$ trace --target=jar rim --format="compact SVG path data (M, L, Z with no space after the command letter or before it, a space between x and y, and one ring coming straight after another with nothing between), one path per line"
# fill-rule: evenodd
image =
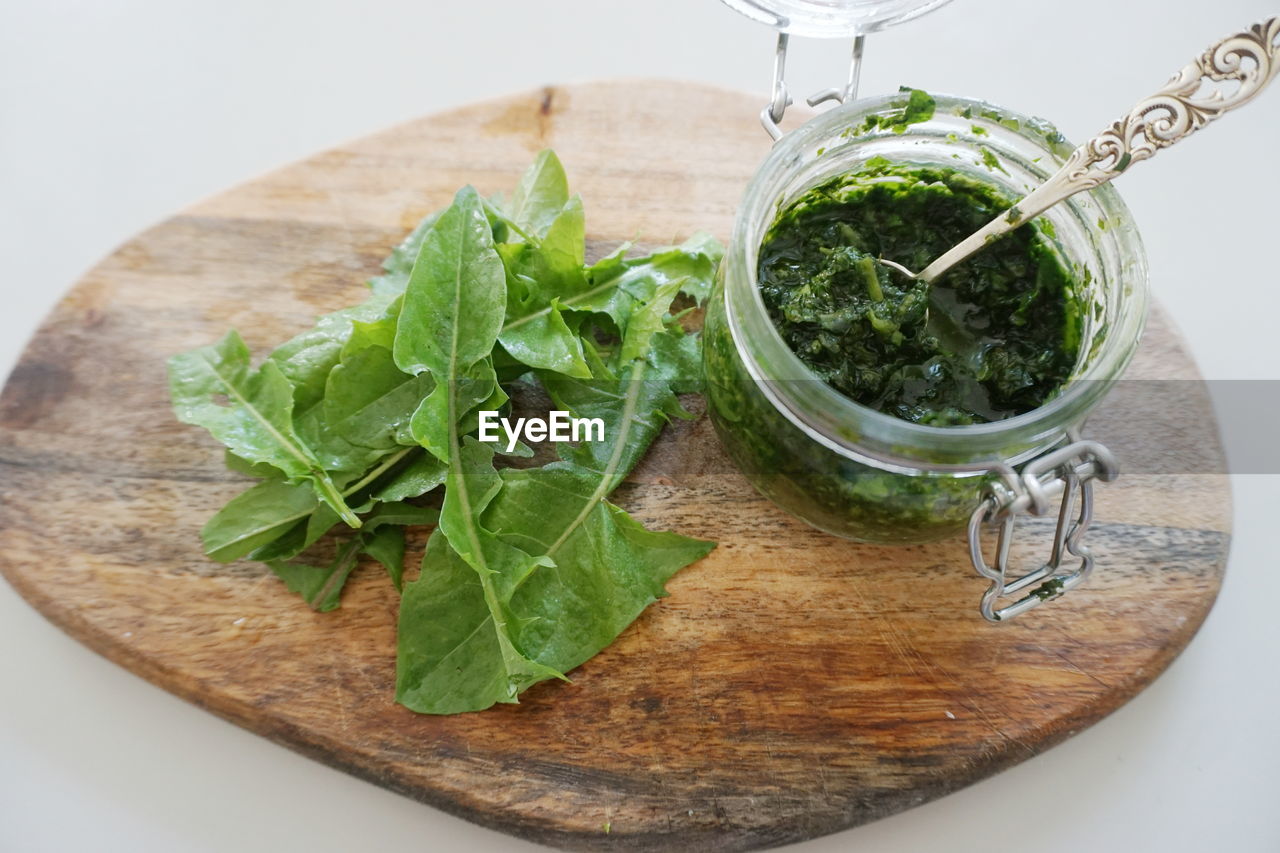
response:
M988 423L939 427L907 421L860 404L820 379L787 345L768 314L757 280L759 244L752 234L762 221L766 229L787 199L770 196L765 185L781 171L796 171L815 156L814 147L845 129L861 126L869 116L903 108L906 95L897 93L856 100L820 114L778 140L747 186L725 263L738 267L736 275L726 275L725 302L727 324L750 375L776 392L767 394L790 419L816 439L842 453L860 458L870 451L874 459L910 465L925 457L936 460L951 455L968 459L983 452L997 454L1013 445L1032 445L1062 434L1091 410L1132 358L1145 321L1149 289L1145 251L1128 209L1115 189L1107 183L1086 192L1106 214L1108 237L1132 265L1133 280L1125 295L1130 301L1118 327L1109 329L1097 354L1080 374L1071 377L1056 396L1028 412ZM935 117L903 128L873 130L850 141L859 142L888 137L906 141L946 136L957 121L984 129L983 145L1019 138L1037 147L1051 163L1042 178L1054 171L1072 149L1050 123L981 100L935 93ZM746 333L740 310L765 319ZM1074 197L1061 204L1079 204Z
M876 32L921 16L946 4L951 0L848 0L735 0L721 0L729 7L752 20L793 35L822 38L846 38Z

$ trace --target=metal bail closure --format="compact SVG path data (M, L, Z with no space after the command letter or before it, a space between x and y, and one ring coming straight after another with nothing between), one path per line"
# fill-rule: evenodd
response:
M761 124L775 142L783 135L780 123L787 108L792 102L785 80L785 64L790 35L820 38L854 38L849 72L845 86L823 89L806 99L811 107L827 101L846 103L856 98L866 34L909 20L944 5L948 0L789 0L722 0L726 5L754 21L768 26L778 31L771 96L761 113Z
M1118 474L1118 466L1112 453L1098 441L1078 440L1026 462L1020 475L1007 465L996 471L1000 479L990 485L986 496L970 518L968 532L971 560L977 572L992 582L979 604L983 617L992 622L1005 621L1061 595L1086 580L1094 567L1094 558L1083 542L1092 514L1092 480L1113 481ZM1049 560L1038 568L1012 580L1008 580L1008 563L1016 519L1022 512L1041 517L1053 509L1053 500L1059 497L1057 524ZM987 522L1000 524L994 566L988 565L982 552L982 528ZM999 609L998 601L1032 587L1027 595ZM1062 565L1068 554L1080 560L1073 568Z
M784 134L780 125L787 107L793 103L785 81L785 68L790 35L782 30L778 35L773 68L773 80L770 102L765 105L760 114L761 124L775 142ZM843 104L856 98L859 83L866 35L858 34L854 39L849 72L845 85L841 88L828 88L818 92L805 100L812 107L830 100Z

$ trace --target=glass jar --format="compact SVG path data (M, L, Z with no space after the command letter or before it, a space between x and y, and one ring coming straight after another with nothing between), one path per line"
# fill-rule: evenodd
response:
M950 0L722 0L726 5L753 20L794 35L828 38L850 37L875 32L912 19L944 5Z
M863 542L920 543L975 529L975 513L1005 484L1016 483L1018 467L1074 441L1084 420L1132 359L1144 324L1148 294L1146 255L1127 208L1109 184L1077 195L1045 212L1056 249L1074 274L1084 327L1080 355L1069 382L1051 399L1032 411L999 422L938 428L904 421L854 402L812 374L786 344L770 320L757 285L758 249L775 216L802 193L834 175L856 170L870 158L953 168L1000 188L1012 201L1024 195L1058 169L1072 148L1049 124L974 100L939 95L932 118L903 127L892 122L906 107L906 94L863 99L829 110L781 138L749 183L706 315L704 356L710 416L729 456L758 490L788 512L829 533ZM995 504L983 520L996 520ZM1042 493L1033 511L1044 512ZM890 121L867 121L876 114Z

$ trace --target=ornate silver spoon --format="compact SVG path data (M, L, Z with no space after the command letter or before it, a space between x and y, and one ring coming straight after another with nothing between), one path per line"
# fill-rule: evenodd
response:
M1280 70L1280 16L1270 18L1216 43L1174 75L1163 88L1134 106L1127 115L1073 151L1059 171L1005 212L916 273L895 262L881 258L880 262L914 279L931 282L978 250L1068 197L1114 179L1134 163L1151 157L1160 149L1178 142L1227 112L1252 100ZM1226 92L1216 85L1238 80L1238 87Z

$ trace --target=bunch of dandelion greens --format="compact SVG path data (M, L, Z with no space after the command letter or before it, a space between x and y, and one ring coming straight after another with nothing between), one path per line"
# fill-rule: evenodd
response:
M675 572L706 554L715 543L647 529L607 500L671 417L688 416L676 396L700 387L699 337L684 330L674 303L705 300L722 250L706 235L643 257L627 257L628 245L588 266L583 211L554 152L543 151L509 199L487 199L465 186L447 209L427 217L389 257L361 305L330 314L252 367L249 349L234 330L216 344L173 357L169 363L173 408L182 421L203 427L226 446L226 464L261 481L230 501L202 529L206 553L216 561L261 560L317 611L337 608L344 585L363 554L381 563L402 595L398 629L397 700L422 713L457 713L513 701L535 682L560 677L604 648L655 599ZM505 435L488 443L478 440L479 412L506 410L514 386L536 387L559 410L605 422L604 441L557 445L558 458L539 467L497 467L495 454L531 457L533 450ZM406 526L434 524L418 579L403 583ZM305 559L330 531L333 557L319 566ZM442 488L438 510L419 499Z

